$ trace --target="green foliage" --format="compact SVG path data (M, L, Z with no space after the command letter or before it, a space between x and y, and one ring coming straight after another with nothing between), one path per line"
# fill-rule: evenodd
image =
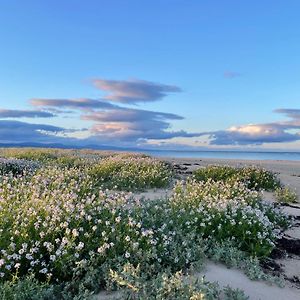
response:
M21 280L17 279L14 281L0 283L0 300L42 300L40 299L48 300L52 300L56 299L55 290L52 286L46 283L40 283L35 279L31 277L27 277Z
M156 276L150 279L146 279L141 272L138 264L137 268L130 264L125 264L121 270L117 271L110 270L110 281L115 284L122 290L122 293L118 299L124 299L133 300L137 299L142 300L214 300L218 299L233 300L248 300L249 298L241 289L234 289L227 285L224 289L220 289L217 283L210 283L203 278L199 278L188 275L181 272L171 273L160 273Z
M31 173L36 170L39 166L37 163L21 159L12 159L0 158L0 175L11 174L15 176L18 175L24 175L27 173Z
M56 152L58 152L54 149L43 149L25 148L21 149L17 148L14 148L10 149L5 149L5 151L2 151L5 157L12 157L14 158L27 160L31 161L35 161L44 162L52 160L56 158Z
M169 166L164 162L151 158L142 156L117 155L104 159L98 164L93 167L89 172L95 181L97 181L99 186L106 188L120 190L140 190L148 188L160 188L168 186L172 178L172 172Z
M137 205L125 194L107 194L102 192L96 196L93 192L93 184L91 178L85 174L79 174L76 169L64 169L52 167L48 167L39 170L33 177L3 177L0 192L0 197L6 200L1 203L0 218L0 246L2 250L2 258L0 262L0 276L10 280L16 270L20 276L26 275L30 272L35 274L36 278L43 280L54 278L60 282L70 280L77 267L93 260L94 266L100 266L108 260L121 257L124 261L142 262L154 265L155 261L160 265L169 266L177 270L184 267L188 263L201 257L201 247L192 244L197 241L197 237L193 231L187 232L173 221L164 226L165 218L176 219L176 215L166 216L169 202L163 201L158 205L154 202Z
M249 298L249 297L245 295L244 291L243 291L239 289L234 289L229 286L227 286L223 289L224 295L224 300L248 300Z
M11 170L0 173L0 280L7 299L24 299L17 295L39 295L40 299L61 299L88 299L91 293L105 287L114 277L114 283L123 286L134 299L216 299L215 289L207 283L200 282L191 284L180 280L187 270L203 264L206 255L227 264L238 265L253 278L266 279L256 269L257 256L264 257L270 253L281 230L287 226L288 221L274 205L264 203L258 192L248 187L245 182L232 177L224 182L210 180L202 181L190 180L176 184L172 197L153 201L135 200L130 193L104 190L100 187L130 190L165 186L170 182L172 174L169 166L160 161L145 156L124 154L100 159L100 153L49 152L56 158L38 158L38 168L33 169L29 176L22 171L16 175ZM232 243L232 250L222 244L229 239ZM128 282L137 285L137 290L130 289ZM32 165L32 161L21 160Z
M0 150L0 155L7 158L13 158L17 161L22 162L33 163L41 165L49 165L65 167L69 168L74 167L85 167L99 162L99 160L103 157L108 155L104 152L98 151L91 152L86 150L77 150L55 149L33 148L9 148Z
M229 166L216 166L212 165L204 168L200 168L194 171L193 173L193 177L198 181L207 181L210 179L214 181L226 181L231 178L238 175L238 173L237 169Z
M283 279L278 277L272 276L264 272L260 265L260 261L255 257L250 256L245 252L238 249L236 241L226 241L218 242L214 240L209 240L207 247L207 254L210 259L216 262L222 262L227 266L231 268L236 268L241 270L252 280L263 280L268 282L273 283L281 287L283 286Z
M273 190L281 185L275 174L270 171L260 168L254 166L248 167L236 168L228 166L208 166L208 167L196 169L193 173L193 177L198 181L208 181L208 180L229 182L233 182L238 180L245 183L248 188L258 190L262 189L269 190Z
M189 222L191 227L197 228L198 234L205 238L213 238L220 242L229 239L233 239L239 242L237 247L255 256L265 256L269 254L274 246L274 242L279 234L282 226L287 226L288 222L285 216L271 204L264 203L257 192L249 189L242 183L238 181L232 183L217 181L198 182L194 180L188 180L190 181L178 183L174 188L175 192L172 201L173 209L178 212L178 223Z
M268 170L261 168L253 166L251 167L245 167L241 168L241 172L240 175L247 183L248 188L252 189L261 190L259 189L269 190L273 190L281 185L279 180L274 173Z
M169 273L160 273L156 276L150 279L145 279L140 271L139 266L135 267L127 263L120 272L110 270L110 280L118 286L122 288L124 292L124 298L128 299L151 300L188 300L192 299L197 300L202 300L206 299L209 300L218 299L219 294L218 285L210 283L201 278L201 280L186 276L184 276L182 272L177 272L173 274Z
M275 197L278 202L289 203L293 203L297 202L298 198L296 191L292 191L289 187L279 187L281 188L276 188L275 193Z

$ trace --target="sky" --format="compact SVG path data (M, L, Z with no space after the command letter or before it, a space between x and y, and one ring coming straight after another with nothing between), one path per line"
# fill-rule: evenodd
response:
M0 144L40 143L45 145L58 144L69 146L103 146L166 149L196 149L287 150L296 151L300 149L300 0L254 0L250 1L230 0L118 0L0 0Z

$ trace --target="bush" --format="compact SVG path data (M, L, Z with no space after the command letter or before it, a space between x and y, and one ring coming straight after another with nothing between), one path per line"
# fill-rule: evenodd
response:
M274 246L274 242L279 236L282 226L287 227L287 222L286 217L271 204L264 203L257 192L249 189L242 183L238 181L234 183L224 183L220 181L215 182L210 180L206 182L198 182L193 179L185 183L181 182L174 187L175 193L172 200L173 209L178 210L178 223L184 223L187 219L193 228L197 228L198 232L205 238L213 237L218 241L223 241L227 239L233 239L239 248L255 256L265 256L270 253Z
M14 148L5 149L0 152L4 157L9 158L13 158L17 161L33 162L37 163L41 165L49 165L65 167L71 168L72 167L82 167L89 166L93 164L98 163L102 156L107 156L105 152L92 152L84 150L78 150L56 149L48 149L40 148L36 149L32 148L22 148L20 149Z
M57 150L53 149L44 149L24 148L22 149L19 148L7 149L3 152L6 157L11 157L19 159L34 161L44 162L56 159L56 154Z
M245 167L240 169L240 176L244 179L241 179L247 182L248 189L249 188L253 188L257 190L263 189L266 190L271 190L271 191L280 186L280 182L279 180L274 173L270 171L265 169L253 166L251 167Z
M31 277L27 277L21 280L17 279L13 282L8 282L0 283L0 300L39 300L43 299L48 300L54 300L56 299L54 287L46 283L40 283L35 279Z
M184 300L200 300L205 299L210 300L219 299L219 292L218 285L210 283L204 280L198 280L192 277L184 276L182 272L177 272L173 274L169 273L164 273L162 272L150 279L144 278L140 270L139 266L135 267L130 264L126 264L119 272L110 270L110 280L118 286L122 288L124 292L124 298L128 299L153 300L173 300L177 299Z
M89 173L98 184L100 186L104 188L123 190L140 190L148 188L159 188L166 187L170 182L172 178L172 172L169 166L163 162L149 157L116 155L116 156L104 159L98 164L91 169Z
M198 181L202 181L206 182L210 179L214 181L226 181L231 178L238 175L238 170L235 168L228 166L215 166L211 165L204 168L200 168L194 171L193 173L193 177Z
M11 280L16 271L21 276L33 273L39 280L55 280L60 282L70 280L79 267L84 268L88 262L92 261L95 266L100 266L110 259L121 259L126 261L147 263L152 265L155 260L160 265L169 266L176 270L183 267L192 260L200 259L201 250L196 244L193 248L194 232L184 235L181 229L177 229L175 223L159 229L160 223L165 221L167 205L165 202L135 205L125 194L108 194L98 191L98 195L93 194L93 183L90 177L83 173L79 174L77 169L65 169L49 167L41 169L30 178L24 177L19 178L9 177L3 177L0 198L6 200L1 202L0 219L0 247L1 251L0 276L6 280Z
M157 300L208 300L215 300L219 299L230 300L245 300L249 299L241 289L233 289L228 286L220 290L218 283L211 283L202 278L190 276L181 272L171 273L160 273L156 276L150 279L145 279L140 271L139 266L135 267L130 264L126 264L119 272L117 271L110 270L110 280L120 288L122 289L122 293L118 299L122 299Z
M289 187L280 187L282 188L277 188L275 191L275 197L278 202L289 203L293 203L297 202L298 198L296 191L292 191Z
M281 185L276 176L273 172L260 168L254 166L248 167L236 168L228 166L209 166L207 167L198 169L193 172L193 178L199 181L203 181L205 182L209 180L217 181L232 182L238 180L245 183L248 188L258 190L262 189L269 190L273 190Z
M36 170L39 166L40 165L34 162L21 159L12 159L0 158L0 175L10 174L17 175L23 175L26 173L31 173Z

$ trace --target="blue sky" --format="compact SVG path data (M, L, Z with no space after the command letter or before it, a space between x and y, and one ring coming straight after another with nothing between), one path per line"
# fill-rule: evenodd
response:
M87 145L91 143L101 145L178 148L185 147L261 149L300 149L300 34L300 1L218 1L180 0L148 1L138 0L100 1L58 0L30 1L0 0L0 143L40 142L45 143L57 142L72 145Z

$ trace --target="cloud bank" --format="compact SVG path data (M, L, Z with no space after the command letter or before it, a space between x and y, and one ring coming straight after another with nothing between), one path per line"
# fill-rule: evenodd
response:
M123 103L130 104L135 104L141 102L151 102L161 100L165 97L170 93L182 92L178 86L168 85L142 80L115 80L95 79L92 81L94 86L99 89L109 93L103 98L110 101Z
M83 98L75 99L50 99L34 98L30 100L30 104L33 106L46 108L50 107L58 109L62 108L79 109L91 110L96 109L110 109L115 107L114 105L108 102L103 101L99 100Z
M182 116L171 113L129 108L119 105L130 104L136 104L140 102L151 102L161 100L171 93L181 92L180 87L142 80L116 80L94 79L92 84L98 89L108 93L107 95L99 99L82 98L74 99L64 99L56 98L52 99L44 98L34 98L29 101L31 106L40 109L39 111L3 111L2 116L0 110L0 118L9 117L47 117L54 116L53 112L57 114L70 113L75 113L77 119L79 113L81 121L87 121L92 122L88 137L80 140L81 143L94 142L121 144L130 144L133 146L141 142L147 142L148 139L169 139L175 137L183 137L198 136L198 133L190 133L183 130L175 131L171 129L171 122L175 120L184 120ZM53 128L50 129L45 135L41 126L20 122L10 123L10 129L7 122L3 128L13 136L15 140L20 140L24 141L24 138L29 140L45 138L50 140L49 133ZM62 128L56 127L60 141L63 133L67 135L68 131ZM14 127L18 131L25 131L24 136L12 132ZM1 134L0 141L7 140L8 136ZM51 134L51 140L54 139L55 134Z
M33 142L54 143L59 141L60 143L65 138L56 136L57 133L63 133L66 129L59 127L50 125L40 124L32 124L24 122L7 120L0 120L0 143L14 143Z
M43 111L33 110L20 110L4 109L0 109L0 118L50 118L56 116L52 113Z
M0 119L19 118L51 118L61 114L67 113L77 121L90 123L89 128L73 130L45 124L32 124L18 121L6 120L0 120L0 142L26 142L65 143L73 145L87 145L91 143L122 146L150 145L154 140L165 145L173 145L175 138L194 138L196 147L197 143L195 138L202 137L209 146L234 146L257 145L300 141L300 109L282 108L273 111L287 118L278 122L255 124L245 124L232 126L228 129L208 132L188 132L184 130L172 130L172 122L183 120L183 116L169 112L163 112L133 108L127 105L136 104L142 102L152 102L161 100L171 93L181 92L180 87L141 80L116 80L94 79L92 84L97 88L107 93L103 98L95 99L86 98L68 99L58 99L33 98L28 102L36 110L18 110L0 109ZM234 72L227 72L226 77L232 78L240 75ZM84 131L83 135L75 137L80 131Z
M276 143L291 142L300 140L300 109L276 109L274 112L286 115L290 119L286 121L280 121L271 123L259 124L251 124L238 126L234 126L226 130L217 131L208 133L211 139L210 144L215 145L260 145L268 143Z

